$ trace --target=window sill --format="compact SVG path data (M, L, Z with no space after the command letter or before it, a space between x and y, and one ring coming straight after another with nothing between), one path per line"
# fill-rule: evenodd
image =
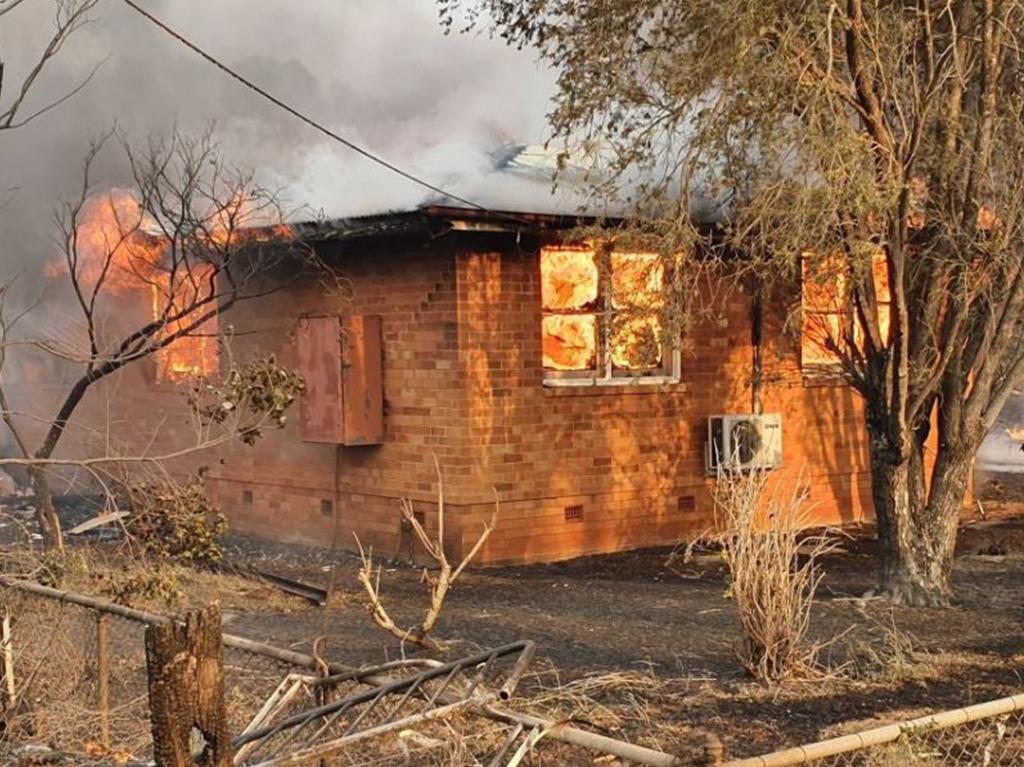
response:
M543 386L545 395L549 396L633 394L649 394L679 391L683 389L680 378L668 376L645 378L599 379L544 379Z
M801 377L804 388L817 388L846 386L850 384L841 371L815 371L801 371Z

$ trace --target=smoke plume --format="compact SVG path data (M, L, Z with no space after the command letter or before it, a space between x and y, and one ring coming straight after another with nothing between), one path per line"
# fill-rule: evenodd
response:
M466 193L491 166L489 152L506 141L537 142L544 139L544 116L554 76L535 63L533 56L481 36L443 35L432 0L389 0L377 3L354 3L221 0L210 3L152 0L145 7L223 61L328 127L437 185ZM48 67L31 96L28 112L68 92L99 62L103 62L92 81L78 95L25 128L0 134L0 240L0 280L16 271L32 272L55 256L50 216L61 200L74 196L81 182L81 162L90 141L115 124L135 143L176 128L196 134L212 124L227 160L255 169L267 185L283 187L287 201L330 216L355 215L412 206L430 193L350 152L238 84L115 0L105 0L94 12L94 21L78 32ZM6 18L2 36L8 94L46 42L56 4L51 0L29 0ZM98 187L125 183L125 169L113 150L97 168Z

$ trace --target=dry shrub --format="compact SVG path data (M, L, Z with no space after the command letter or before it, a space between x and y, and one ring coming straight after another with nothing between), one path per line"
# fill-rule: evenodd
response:
M717 531L716 536L729 571L729 594L736 606L744 637L737 647L738 657L749 673L764 684L774 685L794 676L804 675L814 668L818 647L809 646L806 640L815 592L822 576L818 561L836 547L828 533L807 535L801 532L808 521L808 491L803 482L796 482L791 493L783 497L767 492L769 474L761 469L745 473L720 474L714 494Z
M130 606L135 606L141 603L156 604L169 608L178 607L183 597L178 582L173 573L166 568L142 568L121 573L112 573L100 592L115 603Z
M224 555L219 540L227 528L223 513L210 502L201 478L194 478L185 484L179 484L169 480L165 481L139 483L128 487L131 512L125 523L126 531L142 553L208 566L218 563Z
M845 666L848 676L857 680L896 683L918 678L928 667L929 653L915 636L896 625L894 616L889 614L887 622L865 615L869 622L865 634L851 638L847 652L849 659Z

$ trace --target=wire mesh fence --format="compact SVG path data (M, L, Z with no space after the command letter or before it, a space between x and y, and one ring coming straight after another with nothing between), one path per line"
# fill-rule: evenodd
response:
M228 634L221 635L227 727L236 750L235 764L310 764L333 763L342 749L346 764L375 764L397 759L416 764L455 764L480 762L468 749L491 755L516 750L530 733L521 726L511 740L507 723L480 720L471 708L507 698L532 657L533 643L519 642L447 663L424 659L395 661L371 668L348 669L308 656ZM167 625L172 619L126 608L84 595L59 592L37 584L0 578L0 696L0 763L9 763L28 744L43 746L51 753L75 757L70 763L152 764L153 750L146 635L150 625ZM415 723L415 732L404 729Z
M121 759L146 758L150 750L145 643L145 625L118 616L16 590L4 589L4 682L6 737L7 742L32 741L65 752L115 756Z
M400 760L415 764L519 763L545 735L608 753L618 750L607 737L598 745L585 733L554 735L553 723L489 720L483 724L473 707L484 699L473 692L486 688L486 700L504 699L531 658L532 643L517 643L445 664L427 660L395 662L367 670L346 670L297 653L225 634L222 647L226 714L237 752L236 764L307 764L333 763L344 740L345 764L372 764ZM146 646L147 624L169 620L78 595L64 595L34 584L16 584L0 579L0 730L0 762L8 763L3 749L25 743L44 744L53 751L117 763L148 763L153 756ZM997 767L1024 764L1024 698L1022 694L750 758L723 762L718 754L706 761L724 767L893 767L912 765L919 767ZM633 749L636 763L676 764L670 755ZM414 731L402 727L415 719ZM387 733L386 742L370 738Z
M0 589L0 646L2 650L3 744L10 749L26 743L43 744L54 752L115 760L122 763L150 761L152 748L146 646L147 621L143 612L134 617L7 585ZM229 644L223 648L225 700L229 732L242 732L285 678L313 676L308 667ZM165 616L151 616L153 620L166 621Z
M810 765L814 767L945 767L1006 767L1024 764L1024 694L1022 694L893 724L753 758L727 762L721 767L790 767L796 765Z

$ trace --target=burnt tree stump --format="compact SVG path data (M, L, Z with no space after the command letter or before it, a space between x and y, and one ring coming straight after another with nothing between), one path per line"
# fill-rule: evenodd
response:
M232 763L231 742L225 711L220 608L215 606L187 612L183 622L176 620L164 625L149 625L146 630L146 644L149 696L154 759L157 767L190 767L195 764L213 767L230 767Z

